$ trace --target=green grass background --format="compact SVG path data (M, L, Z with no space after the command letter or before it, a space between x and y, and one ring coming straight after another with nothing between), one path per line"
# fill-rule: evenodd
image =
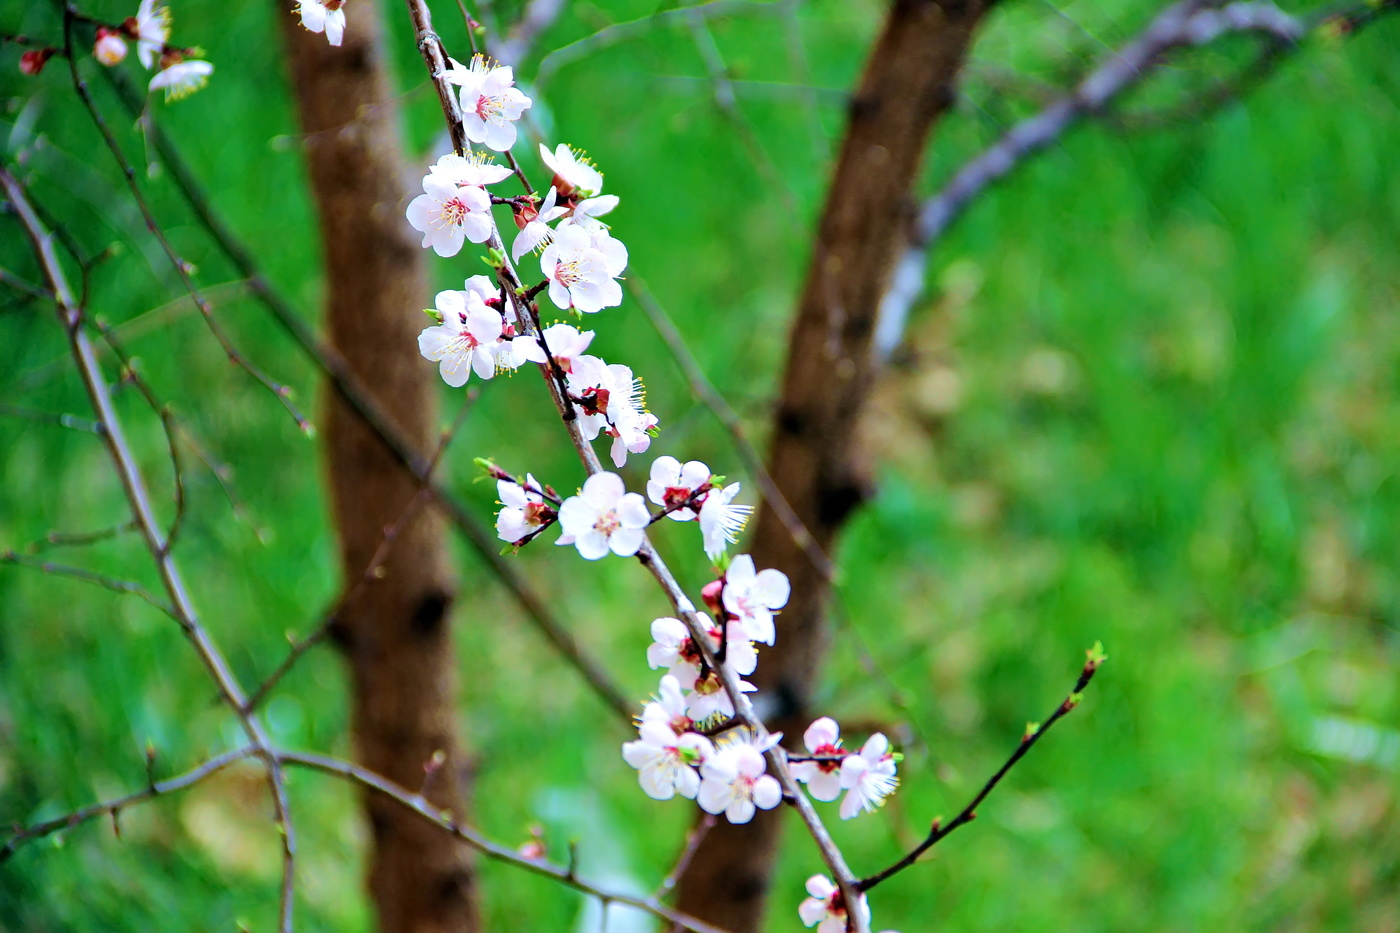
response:
M904 747L903 789L882 813L833 828L857 872L883 867L938 814L953 814L1071 685L1086 646L1101 638L1111 658L1080 708L1039 746L967 828L873 897L877 929L995 931L1393 930L1400 928L1398 526L1400 218L1399 22L1389 21L1346 43L1312 42L1242 104L1149 130L1127 120L1081 128L980 201L945 241L866 433L880 464L879 496L856 516L840 547L840 611L819 705L854 732L883 727ZM716 107L694 36L680 20L657 20L567 62L554 55L532 111L548 138L587 148L622 199L614 232L760 444L843 106L882 14L878 2L817 0L791 9L754 2L710 22L758 152ZM205 467L189 456L190 524L176 553L210 629L244 683L260 681L338 592L317 451L266 392L225 362L149 237L56 60L39 79L20 78L9 45L0 64L7 162L23 147L34 193L88 251L115 250L91 275L92 310L119 327L146 376L212 458L230 466L237 513ZM239 733L174 624L138 600L14 567L0 567L0 822L28 824L143 785L147 743L167 776L239 742ZM627 733L547 647L464 547L459 554L462 736L478 759L477 822L492 838L519 843L539 823L559 856L577 838L583 872L649 890L667 872L692 810L646 799L617 752ZM121 841L103 821L28 847L0 868L0 928L19 931L274 928L277 851L260 777L253 767L123 814ZM218 69L208 89L177 105L152 104L268 275L314 322L323 290L316 242L272 4L175 3L176 40L204 45ZM1024 0L996 11L976 47L961 102L933 145L925 190L1151 17L1147 3ZM124 503L95 436L0 416L0 548L123 521ZM665 608L646 575L620 559L592 567L545 543L517 561L639 701L655 687L644 660L648 622ZM488 456L569 489L583 479L534 377L487 383L445 467L451 484L489 520L494 490L474 480L471 457ZM300 772L291 785L300 844L298 920L304 930L366 930L359 878L365 833L347 787ZM643 374L664 430L655 448L749 479L637 307L629 303L594 317L597 351ZM158 170L141 184L241 349L315 408L315 372L254 304ZM88 413L50 310L9 296L0 303L0 402L51 412ZM339 661L325 648L305 658L265 711L279 743L347 754L345 685ZM484 910L494 930L566 930L579 922L580 896L505 866L483 864ZM421 169L439 155L441 118L399 6L385 6L410 148ZM1237 39L1179 58L1125 104L1137 113L1164 106L1249 60L1252 44ZM546 52L660 8L644 2L574 3L516 71L529 84ZM811 845L792 831L776 878L771 929L795 931L803 878L821 868ZM152 481L169 502L169 471L158 426L131 390L118 397ZM53 557L154 584L144 550L125 538ZM690 584L705 578L693 527L665 526L658 543ZM147 162L141 133L98 80L97 98L136 165ZM39 4L3 14L3 30L57 38L53 11ZM3 267L38 280L13 219L0 219ZM440 288L480 270L471 250L430 264ZM437 4L438 30L462 58L465 32L450 4ZM128 6L101 2L91 12L120 19ZM623 471L639 486L650 456ZM444 389L446 419L463 397Z

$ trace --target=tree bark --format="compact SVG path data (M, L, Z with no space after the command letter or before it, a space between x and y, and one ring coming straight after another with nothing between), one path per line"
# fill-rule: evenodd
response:
M955 99L955 82L977 26L990 5L989 0L895 0L850 106L849 121L814 244L812 258L792 328L781 395L774 414L768 469L790 505L822 549L828 553L850 513L868 496L869 472L856 434L877 370L871 350L876 315L895 262L905 246L915 206L911 196L933 126ZM788 744L797 743L810 721L809 702L827 640L825 612L830 586L766 503L759 509L751 552L757 566L781 568L792 581L792 598L778 619L776 646L763 654L753 680L759 688L757 700L770 729L784 731ZM720 823L706 837L681 880L679 909L738 933L752 933L760 928L780 827L779 810L759 812L753 823L741 826Z
M434 444L438 409L436 372L415 351L427 289L421 251L406 225L402 204L405 171L397 104L386 76L376 5L356 4L342 47L331 47L323 35L310 33L279 3L325 257L328 335L353 372L405 434L426 453ZM355 754L361 764L403 786L416 789L424 784L424 765L439 751L447 758L427 794L432 803L464 815L467 778L454 730L455 658L448 621L455 588L445 558L443 521L428 507L399 530L378 578L342 610L331 634L347 659L352 681L352 725ZM384 798L365 795L363 803L372 834L368 886L382 931L477 931L474 865L466 849L448 836ZM400 520L420 490L416 481L364 421L333 392L327 400L324 448L343 573L348 589L361 579L390 527Z

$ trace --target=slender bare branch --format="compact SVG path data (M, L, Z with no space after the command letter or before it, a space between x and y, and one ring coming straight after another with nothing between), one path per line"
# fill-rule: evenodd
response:
M83 568L41 560L19 554L11 550L0 552L0 563L31 568L46 574L74 579L101 587L118 593L136 596L172 618L178 618L172 606L161 600L138 582L112 577Z
M0 849L0 863L4 862L16 853L24 844L49 835L66 830L103 816L110 816L115 821L121 811L135 804L183 790L202 782L232 764L257 754L256 746L247 745L215 757L176 777L149 784L145 789L79 809L60 817L34 824L20 830L8 838Z
M1079 704L1081 695L1106 657L1102 653L1101 646L1097 645L1088 652L1089 658L1071 692L1042 724L1030 724L1018 746L1008 759L955 818L944 825L939 818L933 821L928 836L897 862L877 873L860 880L856 886L860 891L865 892L912 865L930 848L958 828L976 818L976 810L1006 775L1055 724Z
M90 118L98 130L118 167L145 221L147 228L168 258L183 286L201 313L209 330L218 342L229 360L274 394L304 433L311 434L315 429L291 400L290 388L274 380L254 365L233 345L214 316L212 308L196 286L190 273L192 266L176 253L146 201L136 178L136 174L97 107L79 70L77 57L73 55L75 24L84 18L71 4L64 4L64 46L73 87Z
M457 838L484 856L554 880L569 887L602 900L635 908L694 933L725 933L721 929L670 908L655 898L638 897L602 888L579 877L575 865L559 866L542 859L528 858L511 847L490 841L478 831L457 821L453 813L436 809L421 795L397 785L356 764L320 755L281 750L275 753L279 762L320 772L340 778L385 796Z
M295 839L284 782L279 763L271 754L266 734L260 721L245 711L246 698L231 668L200 622L182 576L171 555L167 538L153 511L150 495L113 404L109 388L84 325L84 311L76 302L53 246L53 238L36 214L22 185L6 168L0 167L0 180L54 295L57 315L66 334L78 373L103 433L110 457L137 525L171 604L172 614L199 657L225 703L236 716L250 742L265 765L281 838L283 869L279 930L289 933L292 927Z

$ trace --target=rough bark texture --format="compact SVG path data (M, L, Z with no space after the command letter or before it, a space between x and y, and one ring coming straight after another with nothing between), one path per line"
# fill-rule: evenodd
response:
M895 261L904 247L914 206L911 195L933 125L955 99L955 82L975 29L990 4L984 0L896 0L850 105L849 122L821 219L810 266L791 333L781 397L775 410L769 471L820 547L829 552L848 515L867 496L868 470L856 442L856 429L876 375L870 351L876 313ZM758 514L751 552L758 567L778 567L792 579L792 598L778 620L776 647L764 654L753 680L760 687L760 707L770 728L785 732L788 743L798 742L810 720L809 699L828 636L824 618L829 586L766 504ZM761 812L745 827L721 822L703 841L681 882L680 909L738 933L752 933L760 928L780 825L780 810Z
M323 35L309 33L279 4L290 54L293 83L325 254L329 337L353 371L405 433L427 453L435 443L437 383L434 367L423 365L415 349L427 290L421 250L408 231L402 207L404 169L397 105L385 75L376 5L356 4L342 47L331 48ZM424 782L424 765L439 749L448 756L428 794L434 804L464 813L466 770L454 733L455 658L448 624L454 589L445 556L443 523L429 508L398 534L379 578L343 611L333 634L350 666L353 695L352 725L356 756L361 763L405 787L418 789ZM382 931L477 931L474 865L463 846L383 797L364 797L373 843L367 880ZM364 574L389 527L399 520L419 490L413 479L363 421L337 397L331 397L325 415L325 453L345 580L350 587Z

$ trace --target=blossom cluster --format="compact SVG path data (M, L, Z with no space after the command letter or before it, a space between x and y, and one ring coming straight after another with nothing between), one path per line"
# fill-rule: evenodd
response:
M788 753L752 719L743 695L757 689L744 679L757 669L760 645L775 644L775 617L792 595L788 578L777 569L759 569L747 553L728 558L753 509L735 501L741 489L700 462L663 455L653 459L644 492L630 491L618 473L597 471L572 495L563 495L528 472L522 477L480 460L498 487L497 536L518 550L557 524L557 545L573 547L587 561L644 554L647 530L663 518L699 526L701 547L717 577L701 591L704 613L681 600L677 615L653 620L647 662L662 673L657 691L637 719L637 736L620 750L652 799L693 799L702 810L742 824L796 792L827 803L842 797L839 813L846 820L876 809L897 786L896 755L883 734L871 735L857 752L843 748L838 723L823 716L804 733L807 755ZM622 469L629 456L648 451L660 424L645 406L645 389L631 367L593 356L596 331L580 329L583 318L621 304L628 251L604 221L620 200L603 192L604 176L580 151L564 144L539 147L539 159L552 176L542 195L531 189L514 157L503 166L487 150L508 154L519 138L516 123L533 103L515 84L513 70L476 55L466 66L452 59L438 78L455 90L464 137L483 149L446 154L430 167L405 214L426 248L453 258L469 243L484 245L497 277L471 276L460 290L441 291L428 313L434 320L419 336L419 349L451 387L463 387L474 373L482 381L531 363L541 366L578 434L589 443L608 436L612 463ZM799 916L825 933L845 928L849 910L834 885L819 875L811 880ZM517 231L507 259L493 210L508 208ZM541 279L530 285L510 267L537 252ZM541 321L542 298L575 321ZM509 197L495 189L515 175L528 193ZM787 763L794 783L785 789L769 762ZM869 915L863 897L855 909Z
M175 47L168 43L172 20L169 9L162 0L141 0L135 14L117 24L96 25L92 54L95 60L106 67L113 67L125 60L128 50L128 42L136 42L138 60L144 69L157 69L148 86L150 91L164 90L167 101L179 100L202 88L213 71L213 65L198 58L198 50ZM20 56L20 71L27 75L37 75L59 50L51 47L29 49Z

